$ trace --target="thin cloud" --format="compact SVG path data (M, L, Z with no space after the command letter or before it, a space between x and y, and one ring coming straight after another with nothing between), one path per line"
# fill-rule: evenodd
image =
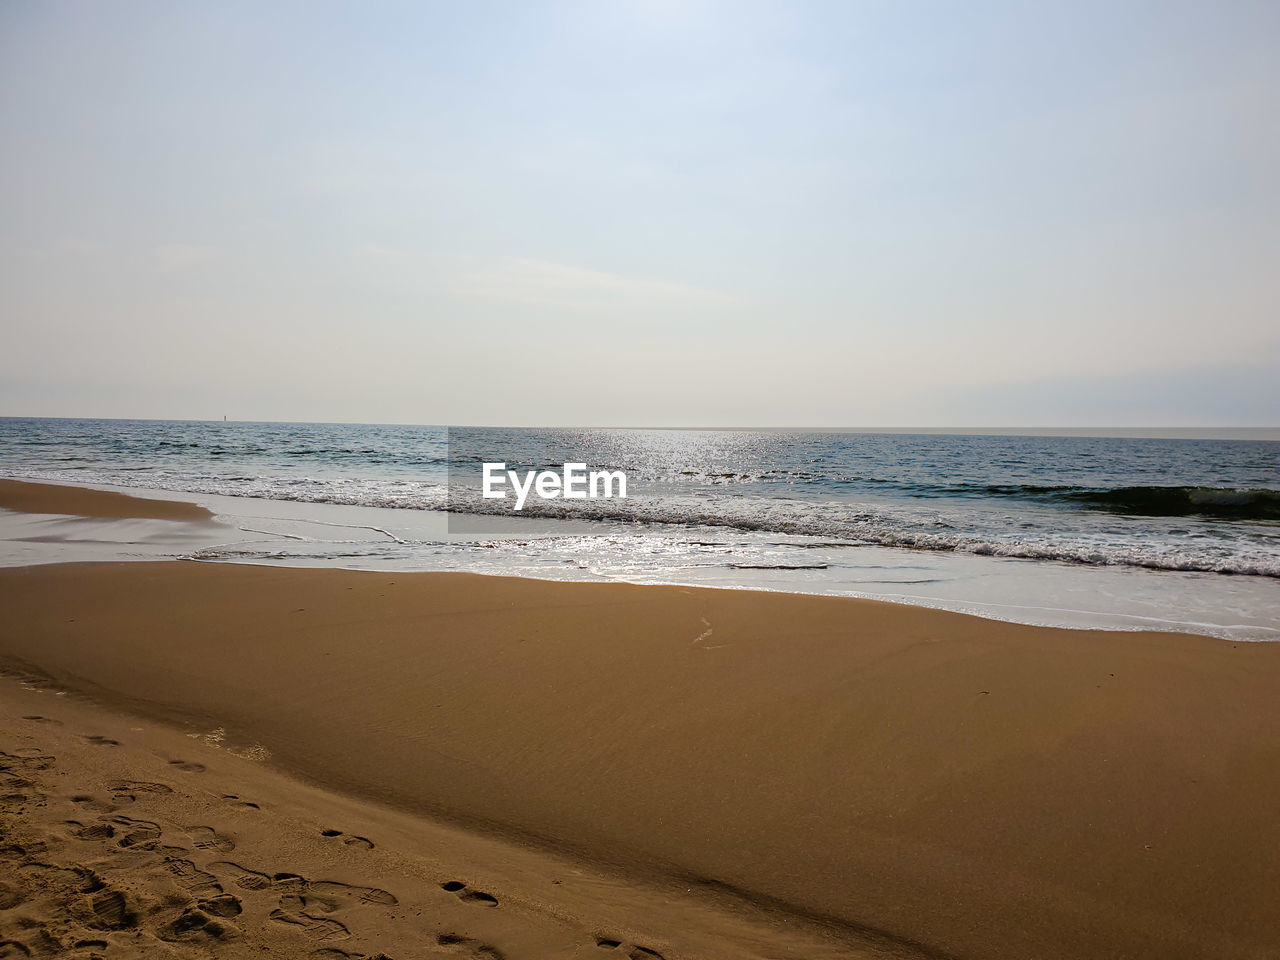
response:
M703 308L731 306L740 302L737 298L719 292L664 281L631 277L530 258L501 258L490 266L462 277L451 292L456 296L571 309L593 310L626 306Z
M182 243L169 243L156 246L152 250L153 259L161 269L169 271L180 271L208 263L219 256L219 249L215 247Z

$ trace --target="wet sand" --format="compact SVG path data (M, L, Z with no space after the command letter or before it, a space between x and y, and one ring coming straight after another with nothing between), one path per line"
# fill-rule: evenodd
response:
M108 519L155 519L193 522L212 519L212 514L204 508L192 503L136 497L121 493L70 486L38 483L0 478L0 509L43 514L55 514Z
M76 690L97 705L20 690L98 714L75 733L119 740L98 752L43 743L53 725L5 725L48 756L93 757L104 783L117 756L138 764L201 752L206 808L152 815L235 838L243 866L384 889L425 918L419 952L491 949L507 956L693 956L1268 957L1280 941L1280 819L1273 814L1280 779L1280 649L1183 635L1043 629L871 601L735 591L530 581L459 574L385 574L169 562L71 565L0 570L0 661L48 690ZM399 865L361 873L356 846L309 847L335 838L248 831L212 800L251 789L268 777L280 804L338 804L353 821L320 826L367 839ZM272 882L256 923L227 917L240 936L213 940L224 957L260 936L295 936L300 957L308 937L266 909L308 913L346 924L349 954L402 956L356 929L402 929L346 902L325 913L322 887L312 909ZM407 823L456 838L429 848L449 868L413 866L422 849ZM238 883L214 869L194 837L174 843L226 893ZM449 913L468 889L497 899L483 914ZM293 849L340 851L341 858L289 868ZM188 797L180 766L146 775ZM521 904L527 927L494 922L508 903ZM43 808L23 801L16 824L38 826ZM565 864L596 880L569 890ZM142 863L129 869L169 887L164 873ZM174 731L192 750L151 745ZM490 856L477 868L468 844L485 844ZM165 909L201 910L197 897Z

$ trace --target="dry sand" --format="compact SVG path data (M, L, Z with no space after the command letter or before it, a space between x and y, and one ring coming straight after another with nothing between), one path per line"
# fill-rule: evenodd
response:
M63 725L4 719L12 777L5 835L46 834L51 854L9 847L6 883L20 889L25 871L83 863L136 915L136 925L104 935L113 945L168 935L193 910L192 943L222 956L306 955L323 924L351 954L565 957L698 957L947 956L980 958L1275 957L1280 951L1280 648L1187 636L1042 629L872 601L702 589L538 582L457 574L384 574L183 563L134 563L0 570L0 660L38 685L3 693L7 711L62 719ZM4 936L87 921L98 894L41 885L26 903L2 912ZM154 850L122 846L120 815L157 824ZM192 877L238 899L244 913L218 918L212 889L183 887ZM397 904L346 894L320 880L388 891ZM161 783L173 792L118 789L112 778ZM499 903L441 889L451 878ZM73 792L102 806L73 816ZM223 794L271 800L242 809ZM170 759L204 765L197 777ZM229 874L226 859L257 873ZM12 698L43 697L39 710Z
M654 960L654 955L718 958L884 956L856 950L826 932L704 902L681 889L646 889L578 862L307 785L273 771L259 759L241 756L216 730L186 732L102 707L37 678L3 677L0 688L0 956L66 956L75 958L306 957L324 960L365 957L558 958Z

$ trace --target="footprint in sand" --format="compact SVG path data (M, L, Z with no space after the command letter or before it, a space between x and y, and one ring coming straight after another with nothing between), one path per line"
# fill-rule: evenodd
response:
M207 850L221 852L228 852L235 849L236 845L234 839L207 826L188 826L183 828L192 840L193 846L198 850Z
M364 837L356 835L345 834L341 831L331 829L327 829L320 832L322 836L328 838L340 838L344 844L361 849L372 850L375 846L373 842Z
M85 894L95 893L103 889L105 885L95 871L78 864L63 867L54 864L35 862L27 862L19 865L17 869L20 877L29 883L35 883L46 891L69 892Z
M36 785L34 780L6 770L0 775L5 789L17 791L32 787Z
M6 792L0 795L0 808L7 810L21 810L29 803L46 800L45 795L33 789L36 785L35 781L15 773L6 768L0 774L0 789L12 792Z
M120 834L116 844L122 848L130 848L142 850L154 850L161 836L162 831L158 824L149 821L137 820L123 816L99 818L113 825L113 835Z
M633 945L627 954L628 960L665 960L662 954L652 949L636 945ZM609 937L596 936L596 945L601 948L612 950L620 948L624 945L621 940Z
M37 748L24 748L14 753L0 752L0 770L8 771L15 768L27 771L40 771L48 769L56 763L56 757L44 754Z
M216 919L198 907L189 907L176 919L162 927L159 933L161 939L169 941L201 941L233 939L240 932L222 919Z
M200 869L190 860L166 856L164 866L173 876L178 885L195 897L212 898L222 894L223 890L215 876Z
M393 894L383 889L351 885L335 881L313 881L293 872L264 873L231 861L217 861L209 864L209 868L224 876L229 875L234 883L242 889L260 891L270 888L281 894L281 906L291 913L299 913L305 907L331 912L350 904L393 906L400 902Z
M498 899L490 894L474 890L468 887L463 882L454 880L442 883L441 888L448 892L455 893L462 901L477 903L489 906L498 906Z
M27 897L26 893L6 883L0 882L0 911L11 909L25 901Z
M90 902L93 917L91 925L104 929L118 930L136 926L139 918L129 907L128 902L124 894L116 890L106 889L95 895Z
M206 767L202 763L180 760L170 760L169 765L183 771L200 773L205 771Z
M347 927L338 921L301 912L291 912L285 909L275 909L269 915L270 919L283 924L295 927L311 939L320 940L340 940L349 939L351 935Z
M200 901L196 904L197 908L208 914L225 919L239 915L243 908L240 900L231 894L222 894L212 898Z
M115 780L108 787L112 794L112 799L119 803L125 803L134 802L141 795L164 795L173 793L173 789L166 784L146 781L126 780Z
M37 715L26 715L22 719L34 722L61 726L62 722L58 720Z
M227 801L233 805L257 810L260 809L259 804L245 800L236 795L222 795L222 799Z
M272 886L272 878L267 874L244 867L236 863L228 861L217 861L209 865L210 869L223 873L228 873L232 875L232 881L242 889L254 891L264 890Z
M271 876L271 884L286 894L293 893L299 893L306 889L308 881L300 875L290 872L277 872Z
M504 960L505 956L498 948L474 939L450 933L437 935L437 945L445 947L449 947L468 952L470 956L487 960Z
M120 746L120 742L111 738L98 735L87 735L82 738L92 744L100 746Z
M345 903L357 903L369 905L393 906L398 904L398 899L388 891L378 888L356 886L334 881L306 882L306 892L309 899L317 899L332 905L329 909L334 909Z
M95 799L92 795L82 794L76 794L69 798L72 803L83 806L87 810L100 813L108 813L117 809L119 805Z
M75 820L70 820L66 823L72 827L72 836L78 839L89 841L104 841L115 837L115 827L109 823L99 823L87 825Z

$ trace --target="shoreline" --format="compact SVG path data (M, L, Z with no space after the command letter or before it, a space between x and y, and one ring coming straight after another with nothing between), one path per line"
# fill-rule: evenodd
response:
M715 534L663 529L639 531L641 554L659 556L656 568L632 559L611 544L619 531L578 521L523 520L519 532L493 529L494 544L477 543L475 535L450 534L445 515L433 511L182 493L149 488L26 483L24 488L41 491L42 510L73 511L84 489L119 494L148 513L165 502L200 506L217 517L207 524L0 513L0 531L12 565L147 559L194 559L316 569L356 569L395 573L414 571L467 572L559 582L623 582L825 596L857 597L1038 626L1131 631L1169 631L1241 641L1280 641L1280 610L1266 577L1214 575L904 549L853 543L773 543L769 538L740 540Z

